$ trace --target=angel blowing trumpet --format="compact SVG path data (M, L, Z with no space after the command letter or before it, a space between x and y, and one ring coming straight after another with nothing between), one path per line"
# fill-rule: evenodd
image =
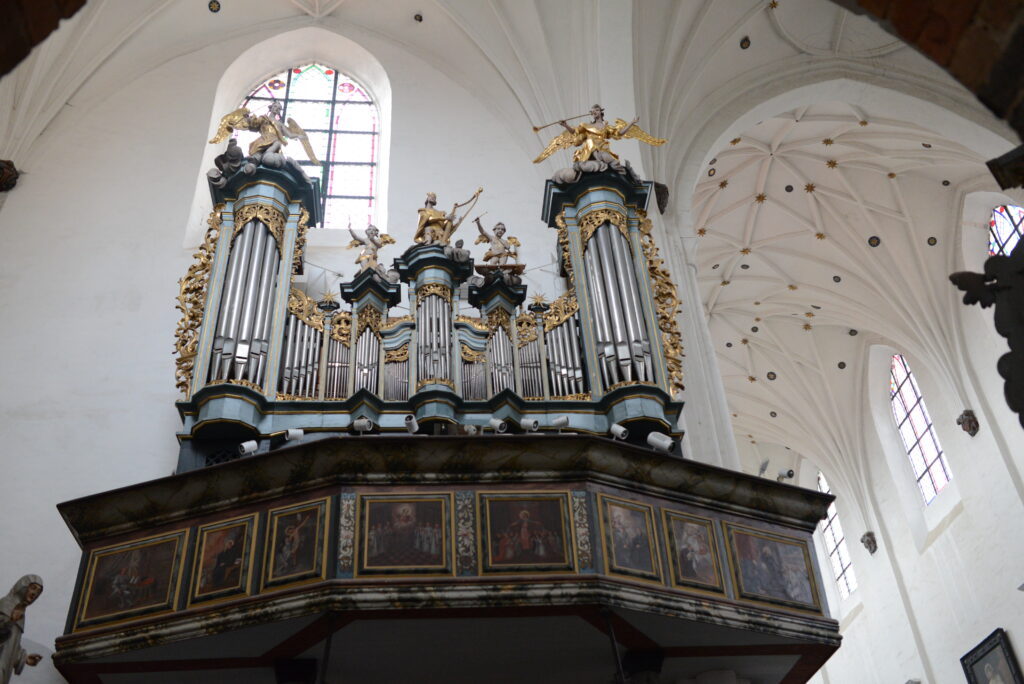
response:
M280 168L284 166L306 178L306 174L298 163L283 154L282 149L290 139L299 140L303 147L309 160L319 166L320 164L304 131L294 119L288 117L286 125L282 120L282 107L280 102L273 101L265 115L254 115L245 107L241 107L223 117L216 133L209 143L214 144L224 141L230 134L237 130L249 131L259 133L259 137L252 141L249 146L249 157L258 164L273 168Z
M551 179L558 183L572 183L578 181L582 173L601 172L609 169L627 176L637 184L640 180L627 161L623 163L610 148L609 141L625 138L633 138L653 146L663 145L667 140L654 137L636 125L638 118L629 123L619 118L611 125L604 118L604 109L596 103L590 110L591 121L571 126L564 120L556 122L564 127L565 131L551 140L534 162L538 163L546 159L557 150L576 147L573 157L573 167L557 171Z

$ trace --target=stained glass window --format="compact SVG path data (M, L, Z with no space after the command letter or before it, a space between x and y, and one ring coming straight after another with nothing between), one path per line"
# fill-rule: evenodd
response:
M829 505L826 519L819 524L835 579L839 589L841 597L845 600L858 586L842 528L839 520L835 502ZM830 494L831 490L823 474L819 472L817 480L817 487L819 491Z
M952 476L917 383L904 357L897 354L892 357L891 368L891 404L895 420L925 502L930 503L945 486Z
M1017 244L1024 235L1024 208L1017 206L1005 205L994 208L990 223L990 236L989 254L1009 256Z
M293 118L306 132L321 168L308 161L299 141L291 141L286 153L300 162L310 177L320 177L323 200L324 228L345 228L350 217L354 226L363 227L373 221L380 132L377 106L363 87L351 78L324 64L311 63L285 70L268 78L257 86L241 104L255 114L265 114L273 102L278 101L283 107L283 119ZM239 144L247 153L249 144L259 134L240 131L237 135Z

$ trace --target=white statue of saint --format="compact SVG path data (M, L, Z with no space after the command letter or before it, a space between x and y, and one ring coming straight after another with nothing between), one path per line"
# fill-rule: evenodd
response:
M25 666L36 666L43 657L38 654L29 654L21 646L21 639L24 632L26 608L38 598L43 588L43 581L38 575L28 574L19 579L8 594L0 600L0 684L8 684L13 674L21 674Z

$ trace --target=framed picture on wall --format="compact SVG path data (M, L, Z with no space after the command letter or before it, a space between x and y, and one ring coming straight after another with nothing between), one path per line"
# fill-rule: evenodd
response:
M632 501L622 500L599 494L600 523L605 544L605 573L657 582L661 581L659 558L659 548L655 529L653 509L649 505Z
M737 594L741 598L820 612L820 605L808 543L804 540L737 525L726 523L725 528L730 563Z
M969 684L1024 684L1024 678L1006 633L1002 628L998 628L973 649L961 658L961 663Z
M360 497L360 535L358 573L362 575L376 574L385 575L452 574L451 494L399 495L365 495Z
M724 584L712 520L675 511L662 509L673 586L684 588L694 588L724 593Z
M189 604L221 599L249 593L251 568L253 564L256 513L245 516L203 525L197 532L196 553L193 560L193 571Z
M321 580L326 576L326 532L330 502L327 498L274 509L269 512L265 544L264 587L279 587L299 582Z
M569 527L568 494L548 492L523 492L514 494L496 493L479 493L481 555L485 572L530 572L572 572L575 568L572 533Z

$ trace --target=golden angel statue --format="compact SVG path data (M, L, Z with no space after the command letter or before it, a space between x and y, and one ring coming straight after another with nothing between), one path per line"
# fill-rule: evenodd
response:
M259 164L274 168L285 166L305 176L304 172L299 164L283 154L282 149L290 139L299 140L303 147L309 160L316 165L320 164L305 132L294 119L288 118L287 123L282 121L282 105L276 100L270 106L267 115L253 115L246 107L241 107L223 117L220 122L217 132L209 142L213 144L222 142L236 130L242 130L260 133L258 137L249 146L249 157Z
M435 245L448 246L453 233L457 230L478 199L483 190L481 186L470 199L462 203L456 203L447 214L440 210L436 209L437 201L436 194L432 192L427 194L424 207L418 210L419 219L414 238L416 243L427 245ZM471 205L461 218L456 218L456 211L467 204Z
M510 258L518 264L518 253L517 248L522 245L516 237L503 238L506 231L505 225L500 222L495 225L492 234L485 230L480 221L480 216L474 219L480 234L474 244L488 243L489 247L483 258L484 263L492 265L505 265Z
M348 229L353 239L347 247L351 249L363 246L355 262L360 266L360 273L366 270L371 269L387 279L387 274L383 266L378 263L378 251L385 246L396 242L394 238L387 234L381 234L378 228L371 223L367 227L364 236L360 237L352 228L350 221Z
M556 173L552 180L561 183L577 182L583 172L599 172L609 169L627 175L636 183L639 179L627 161L623 163L610 148L609 141L625 138L633 138L653 146L663 145L667 140L652 136L637 125L638 117L629 123L619 118L611 125L604 118L604 109L596 103L589 112L591 120L572 127L564 120L556 122L564 127L565 131L551 140L534 162L539 163L558 150L576 147L573 157L573 167Z

